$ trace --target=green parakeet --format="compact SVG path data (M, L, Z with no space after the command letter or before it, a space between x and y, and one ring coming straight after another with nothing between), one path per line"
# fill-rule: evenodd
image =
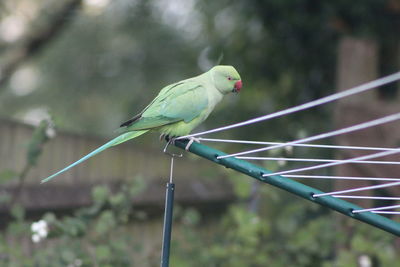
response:
M87 155L56 173L41 181L46 182L58 175L64 172L108 148L122 143L139 136L151 130L159 131L162 135L170 138L188 135L192 130L206 119L217 104L222 100L223 96L229 93L237 93L241 90L242 82L239 74L234 67L219 65L198 76L184 80L178 82L164 87L150 104L142 111L131 119L121 124L120 126L123 133Z

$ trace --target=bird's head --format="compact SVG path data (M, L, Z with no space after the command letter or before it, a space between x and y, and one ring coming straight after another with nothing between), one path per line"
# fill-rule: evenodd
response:
M230 66L223 65L220 65L213 67L210 71L215 87L223 94L227 94L231 92L237 93L241 91L242 86L242 82L241 78L239 74L234 67Z

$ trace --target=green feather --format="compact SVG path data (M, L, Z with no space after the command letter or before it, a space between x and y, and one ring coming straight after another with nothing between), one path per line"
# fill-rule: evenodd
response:
M172 84L163 88L153 101L140 113L121 125L122 132L125 132L117 137L75 162L58 172L46 178L42 182L47 182L53 178L110 147L114 146L141 135L150 130L157 130L166 135L172 136L181 136L189 134L190 132L207 118L217 103L221 101L224 95L232 92L240 78L238 72L231 66L216 66L209 71L198 76Z
M175 84L167 87L162 90L152 103L141 112L141 116L129 126L125 129L126 131L147 129L159 127L181 121L189 122L199 115L207 106L208 102L207 95L207 91L202 84L197 81L188 81Z
M146 130L142 131L135 131L126 133L119 136L106 143L85 156L56 173L42 180L41 183L43 183L47 182L56 176L64 172L94 156L110 147L120 144L134 138L139 136L147 132L149 130Z

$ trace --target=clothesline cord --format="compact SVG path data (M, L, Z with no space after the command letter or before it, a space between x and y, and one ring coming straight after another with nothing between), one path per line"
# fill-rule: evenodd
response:
M353 95L375 88L395 81L400 80L400 72L396 72L396 73L377 79L341 92L335 93L325 97L315 100L296 106L289 108L276 112L244 121L242 122L229 125L201 132L179 137L176 139L184 139L222 131L235 128L268 120L286 115L304 110L313 107L328 103L339 99Z
M315 144L311 144L301 143L299 144L294 144L291 146L298 147L305 147L324 148L341 149L362 150L382 151L391 150L395 150L395 148L380 147L360 146L353 146L347 145L349 146L339 145L331 145ZM278 145L285 144L288 142L276 142L258 141L240 140L224 139L220 139L206 138L201 137L200 136L199 141L214 142L237 143L243 144L262 145Z
M348 133L368 128L395 121L400 119L400 112L394 114L383 117L373 120L347 127L332 131L296 140L289 142L283 144L270 146L257 149L249 150L231 154L217 157L220 159L238 156L242 155L270 150L290 146L297 144L309 142L331 137Z

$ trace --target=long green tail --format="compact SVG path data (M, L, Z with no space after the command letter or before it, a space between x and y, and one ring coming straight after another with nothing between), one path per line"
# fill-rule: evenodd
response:
M79 164L88 159L105 150L108 148L122 143L139 136L147 132L149 130L144 130L140 131L134 131L125 133L115 138L83 157L77 161L68 166L56 173L42 180L41 183L43 183L47 182L56 176L66 171Z

